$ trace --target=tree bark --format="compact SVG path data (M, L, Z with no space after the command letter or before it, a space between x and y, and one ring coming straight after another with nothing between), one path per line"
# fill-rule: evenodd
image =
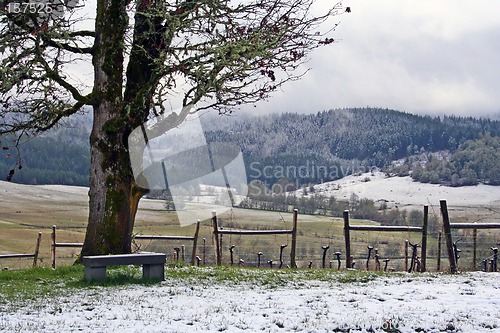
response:
M94 126L93 137L91 149L91 161L92 167L90 173L89 209L90 209L86 236L81 255L131 253L131 238L133 227L135 209L131 205L134 199L132 192L133 183L130 173L130 168L128 160L128 153L120 142L120 135L116 134L112 136L107 135L103 138L99 136L99 126Z
M89 202L89 217L86 235L81 255L89 255L127 253L131 253L131 240L134 221L141 192L135 186L130 165L127 144L127 137L130 130L126 118L122 116L123 104L123 83L124 39L128 21L126 10L127 2L118 0L99 0L97 8L95 50L93 61L95 78L93 94L97 101L93 107L94 111L93 127L90 138L91 154L91 160Z

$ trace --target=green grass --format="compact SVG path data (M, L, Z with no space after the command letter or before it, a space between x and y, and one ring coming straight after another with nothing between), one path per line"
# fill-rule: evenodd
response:
M90 288L98 286L111 287L124 285L137 284L147 285L152 284L157 284L159 281L147 280L142 279L142 275L140 267L135 267L127 266L108 269L107 279L102 282L88 282L83 279L83 266L79 265L73 266L63 266L54 270L49 268L34 268L0 272L0 299L10 300L33 299L55 296L80 289Z
M204 267L199 267L189 266L183 263L171 262L170 265L171 269L166 269L166 280L174 279L190 280L200 284L213 284L222 283L241 284L243 283L272 288L283 286L299 286L305 281L327 281L342 283L366 283L382 276L388 276L388 274L382 272L350 271L335 271L327 269L293 269L241 268L236 266ZM395 275L395 273L391 273L390 275Z
M180 283L204 285L231 284L231 285L248 284L255 287L274 288L282 287L299 288L307 281L328 281L342 283L365 283L386 275L382 273L353 271L336 271L317 269L276 269L258 268L220 267L196 267L170 262L165 275L166 282L161 283L157 281L143 279L140 267L134 266L122 266L108 269L108 278L102 282L88 282L83 279L83 266L79 265L60 267L54 270L47 268L35 268L12 271L0 271L0 303L7 303L15 301L30 300L52 297L98 287L109 288L128 285L168 285L174 283Z
M2 300L30 299L34 299L55 294L56 292L60 291L61 287L80 279L83 273L83 269L78 266L69 266L65 267L61 267L55 270L44 268L35 268L11 271L4 271L0 272L0 295Z

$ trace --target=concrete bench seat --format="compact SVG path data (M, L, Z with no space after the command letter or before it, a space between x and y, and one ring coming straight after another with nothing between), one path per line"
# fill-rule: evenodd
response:
M159 253L137 253L133 254L110 255L90 256L86 256L82 257L82 263L84 266L84 278L88 281L102 281L106 279L106 268L109 266L134 265L142 265L143 269L143 278L148 279L155 279L164 280L164 266L166 262L166 255Z

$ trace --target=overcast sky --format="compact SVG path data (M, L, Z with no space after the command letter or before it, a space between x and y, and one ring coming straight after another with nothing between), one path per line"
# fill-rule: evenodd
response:
M500 116L500 0L479 1L451 0L344 0L344 6L350 6L353 12L337 17L341 24L333 35L340 42L316 50L308 64L311 69L304 79L286 86L267 103L260 103L249 111L261 113L289 111L307 113L343 107L375 107L390 108L413 113L434 115L449 114L468 116Z
M286 112L313 113L324 110L347 107L377 107L394 109L411 113L437 115L450 114L465 116L490 116L500 119L500 0L467 1L463 0L344 0L342 5L351 7L352 12L337 16L331 24L341 22L336 31L330 35L339 42L316 49L307 65L310 70L302 80L287 84L267 102L259 102L256 108L249 106L243 108L244 113L259 114ZM316 0L317 6L333 6L337 0ZM91 79L92 70L88 69L89 74L79 74L82 80ZM85 7L90 12L96 12L91 0Z

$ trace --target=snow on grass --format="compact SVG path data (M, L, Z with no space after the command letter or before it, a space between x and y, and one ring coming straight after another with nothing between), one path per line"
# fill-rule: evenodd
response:
M364 198L371 199L375 201L384 200L393 205L406 206L420 206L428 204L438 205L441 199L445 199L451 204L455 206L500 206L500 186L493 186L481 184L475 186L451 187L435 184L427 184L415 182L409 177L388 177L382 172L374 172L357 175L351 175L336 181L328 182L323 184L315 185L316 190L328 196L332 195L341 200L349 200L351 195L354 193L360 198Z
M500 287L498 274L477 272L457 275L425 274L363 275L359 278L348 274L331 275L329 279L312 280L307 278L301 279L299 274L283 283L266 283L266 279L251 280L251 276L242 276L242 282L231 280L219 280L210 277L214 271L208 271L205 279L171 278L157 285L148 286L90 287L48 299L37 299L33 301L22 301L14 305L8 302L0 302L0 332L249 332L475 332L500 332Z

